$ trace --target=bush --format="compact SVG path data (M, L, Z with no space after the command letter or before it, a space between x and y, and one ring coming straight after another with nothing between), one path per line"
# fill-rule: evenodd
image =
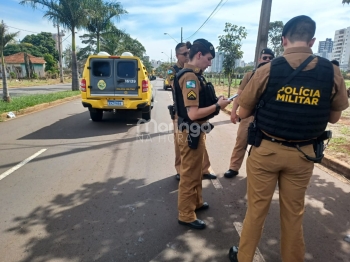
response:
M13 79L17 78L17 77L16 73L12 72L10 72L10 77Z
M39 78L37 73L33 73L32 76L33 79L38 79Z

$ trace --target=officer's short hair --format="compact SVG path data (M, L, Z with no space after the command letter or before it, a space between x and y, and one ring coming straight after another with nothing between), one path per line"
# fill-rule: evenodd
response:
M211 43L205 39L197 39L191 44L190 42L186 42L186 45L189 50L190 48L189 59L192 60L196 53L200 52L204 55L208 54L206 53L211 53L211 54L214 59L215 55L215 49Z
M178 54L180 48L184 46L186 46L186 44L184 43L180 43L176 45L175 50L176 54Z
M309 16L301 15L295 17L291 19L285 24L283 29L282 36L286 37L290 42L300 41L307 42L311 41L315 34L316 29L316 25L315 21L310 18Z

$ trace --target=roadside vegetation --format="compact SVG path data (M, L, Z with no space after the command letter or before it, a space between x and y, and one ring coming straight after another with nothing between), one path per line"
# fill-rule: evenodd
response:
M80 91L61 91L63 92L59 92L48 94L40 94L23 96L17 97L13 97L11 103L6 102L4 101L0 101L0 115L5 113L12 112L16 115L16 114L22 110L33 106L51 102L55 101L69 97L76 96L80 94ZM0 120L1 122L1 117Z

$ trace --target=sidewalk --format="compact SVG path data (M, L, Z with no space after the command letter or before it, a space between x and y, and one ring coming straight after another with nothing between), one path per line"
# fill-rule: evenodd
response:
M320 164L325 167L341 175L350 180L350 165L333 157L331 156L327 156L327 152L326 150L325 155L321 163ZM222 110L222 111L229 115L231 114L231 111L226 109Z

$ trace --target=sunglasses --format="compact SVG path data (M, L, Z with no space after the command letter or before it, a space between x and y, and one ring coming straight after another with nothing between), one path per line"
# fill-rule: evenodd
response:
M189 52L185 52L183 53L179 53L179 55L188 56L189 54Z
M271 56L264 56L263 55L262 60L264 60L264 61L268 59L271 60L274 58Z

